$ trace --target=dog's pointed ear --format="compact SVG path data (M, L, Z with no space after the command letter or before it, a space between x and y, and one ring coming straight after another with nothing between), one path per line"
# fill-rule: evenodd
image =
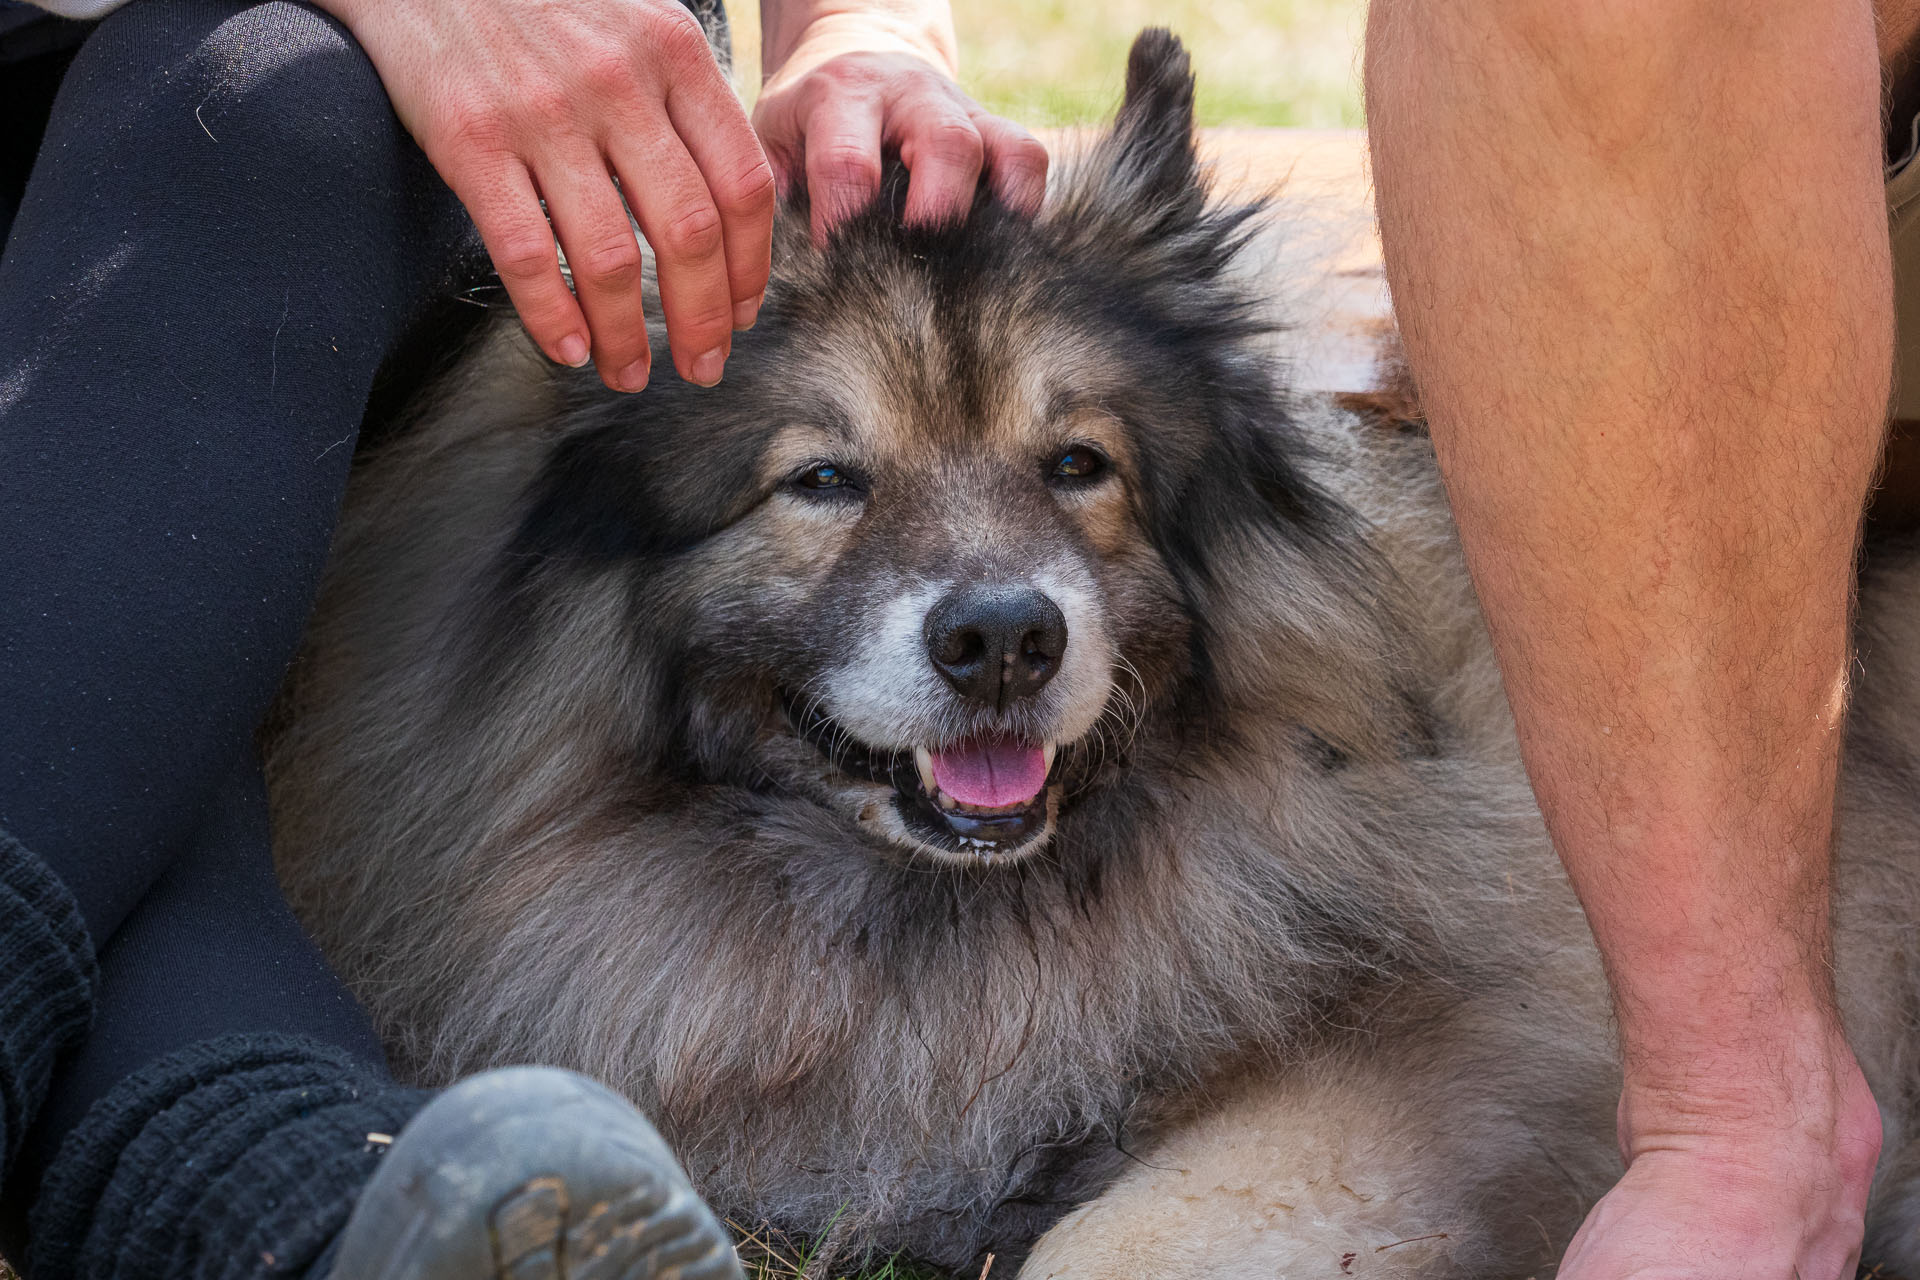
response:
M1135 197L1151 201L1176 200L1197 188L1198 166L1194 129L1194 81L1189 57L1181 41L1166 28L1145 28L1136 38L1129 53L1124 99L1114 125L1113 142L1115 149L1114 178L1131 189Z

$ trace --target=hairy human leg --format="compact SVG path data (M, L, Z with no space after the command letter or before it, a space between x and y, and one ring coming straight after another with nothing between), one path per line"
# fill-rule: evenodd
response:
M1861 508L1880 450L1892 346L1890 270L1883 198L1876 18L1868 5L1435 4L1380 0L1370 17L1366 72L1382 230L1395 303L1542 808L1609 964L1626 1062L1620 1129L1631 1170L1596 1211L1562 1275L1600 1278L1655 1264L1698 1275L1837 1277L1856 1251L1880 1122L1835 1017L1829 968L1828 849L1849 653L1848 621Z

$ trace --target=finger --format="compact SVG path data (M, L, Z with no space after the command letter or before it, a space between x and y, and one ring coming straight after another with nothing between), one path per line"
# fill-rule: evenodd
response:
M628 200L654 253L662 308L675 367L683 379L706 387L719 382L731 345L734 300L730 288L723 223L704 176L664 118L644 129L623 131L609 148Z
M642 253L619 195L600 156L590 153L552 156L553 169L542 169L539 175L552 221L572 273L574 287L590 329L595 364L608 386L620 391L639 391L646 383L651 363L642 300Z
M550 359L574 367L586 365L590 352L589 327L561 272L552 229L541 209L533 180L521 162L503 156L502 162L475 172L465 166L451 165L442 171L462 180L450 183L473 218L497 272L525 328Z
M986 155L981 134L959 105L939 98L923 98L906 107L894 129L900 140L901 159L909 168L910 180L903 216L907 223L917 225L962 221L969 212Z
M1028 131L1017 124L981 111L972 117L985 145L985 165L990 189L1003 206L1023 216L1032 217L1039 213L1044 202L1049 156L1045 146Z
M804 147L785 141L795 135L792 94L782 94L774 103L763 97L755 106L753 126L773 171L778 201L790 199L797 185L804 191Z
M770 274L772 233L777 193L772 167L738 100L708 55L704 73L677 79L665 102L670 121L704 179L708 195L719 216L732 327L744 329L754 324Z
M805 165L814 242L823 248L834 225L866 207L878 192L881 178L881 134L884 117L883 103L876 95L840 95L817 106L812 113L805 134Z

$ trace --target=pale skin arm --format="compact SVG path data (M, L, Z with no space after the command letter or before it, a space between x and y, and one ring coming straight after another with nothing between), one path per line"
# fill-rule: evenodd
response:
M1847 665L1852 566L1861 509L1879 450L1891 359L1890 271L1881 180L1877 36L1866 0L1591 0L1374 0L1365 65L1380 219L1397 313L1513 706L1530 776L1613 980L1625 1072L1619 1131L1629 1170L1572 1242L1562 1280L1851 1278L1880 1131L1878 1115L1834 1014L1828 919L1829 844Z
M943 0L765 0L768 82L754 128L713 60L696 19L673 0L317 0L348 27L373 61L400 118L472 216L523 324L548 357L571 366L593 362L610 388L638 392L652 369L642 302L640 250L628 226L627 205L656 253L660 295L675 367L682 378L708 386L720 381L735 330L753 324L768 281L776 188L772 153L785 180L825 181L830 197L814 204L818 235L876 191L882 147L897 145L912 172L910 218L965 216L981 168L1023 208L1037 208L1046 156L1025 132L980 110L954 86L951 17ZM554 253L556 237L573 273L570 291Z
M832 223L863 206L879 188L883 145L897 148L911 175L904 217L911 223L963 217L982 172L999 200L1017 212L1037 213L1044 195L1048 154L1028 131L973 104L953 81L958 61L948 6L923 0L789 0L764 6L763 65L767 79L753 115L783 188L803 181L812 196L814 237L823 243ZM928 65L945 74L925 74Z

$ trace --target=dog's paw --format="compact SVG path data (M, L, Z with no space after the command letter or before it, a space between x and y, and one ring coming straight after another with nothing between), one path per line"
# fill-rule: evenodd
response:
M1374 1142L1351 1143L1325 1115L1302 1109L1297 1095L1243 1099L1175 1134L1140 1160L1102 1195L1070 1214L1044 1236L1019 1274L1019 1280L1268 1280L1276 1276L1355 1277L1382 1280L1453 1274L1469 1241L1450 1216L1453 1208L1396 1183L1390 1173L1412 1153L1384 1152Z

